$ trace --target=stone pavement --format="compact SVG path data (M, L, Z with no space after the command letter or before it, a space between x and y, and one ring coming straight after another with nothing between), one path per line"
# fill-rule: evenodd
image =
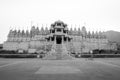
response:
M37 74L67 74L76 73L80 73L81 72L80 69L74 68L75 67L65 66L41 66L43 67L39 69L36 73Z
M0 66L4 66L2 67L0 67L0 80L120 80L120 59L98 59L90 60L86 59L82 58L84 59L68 60L50 60L32 59L0 59L0 63L3 63ZM4 63L6 64L3 64Z

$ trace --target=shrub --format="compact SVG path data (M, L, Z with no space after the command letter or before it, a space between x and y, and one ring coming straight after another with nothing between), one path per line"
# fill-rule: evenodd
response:
M120 54L93 54L93 58L111 58L120 57ZM86 58L88 58L92 56L91 54L82 54L81 57Z
M0 57L5 58L35 58L37 56L33 54L0 54Z

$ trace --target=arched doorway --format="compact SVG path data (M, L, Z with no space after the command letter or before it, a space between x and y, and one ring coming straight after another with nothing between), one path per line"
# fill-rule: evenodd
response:
M62 37L60 36L56 36L56 44L62 44Z

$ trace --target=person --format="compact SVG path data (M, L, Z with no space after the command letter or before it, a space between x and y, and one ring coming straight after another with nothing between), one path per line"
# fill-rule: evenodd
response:
M37 58L40 58L40 55L38 53Z
M90 53L91 55L90 60L93 60L93 51L91 49Z
M81 54L78 54L79 59L81 56Z

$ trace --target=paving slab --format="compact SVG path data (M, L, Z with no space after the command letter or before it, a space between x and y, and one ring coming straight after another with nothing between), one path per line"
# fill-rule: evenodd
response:
M69 74L73 73L71 74L76 73L81 73L80 69L74 67L68 66L43 66L34 74Z

